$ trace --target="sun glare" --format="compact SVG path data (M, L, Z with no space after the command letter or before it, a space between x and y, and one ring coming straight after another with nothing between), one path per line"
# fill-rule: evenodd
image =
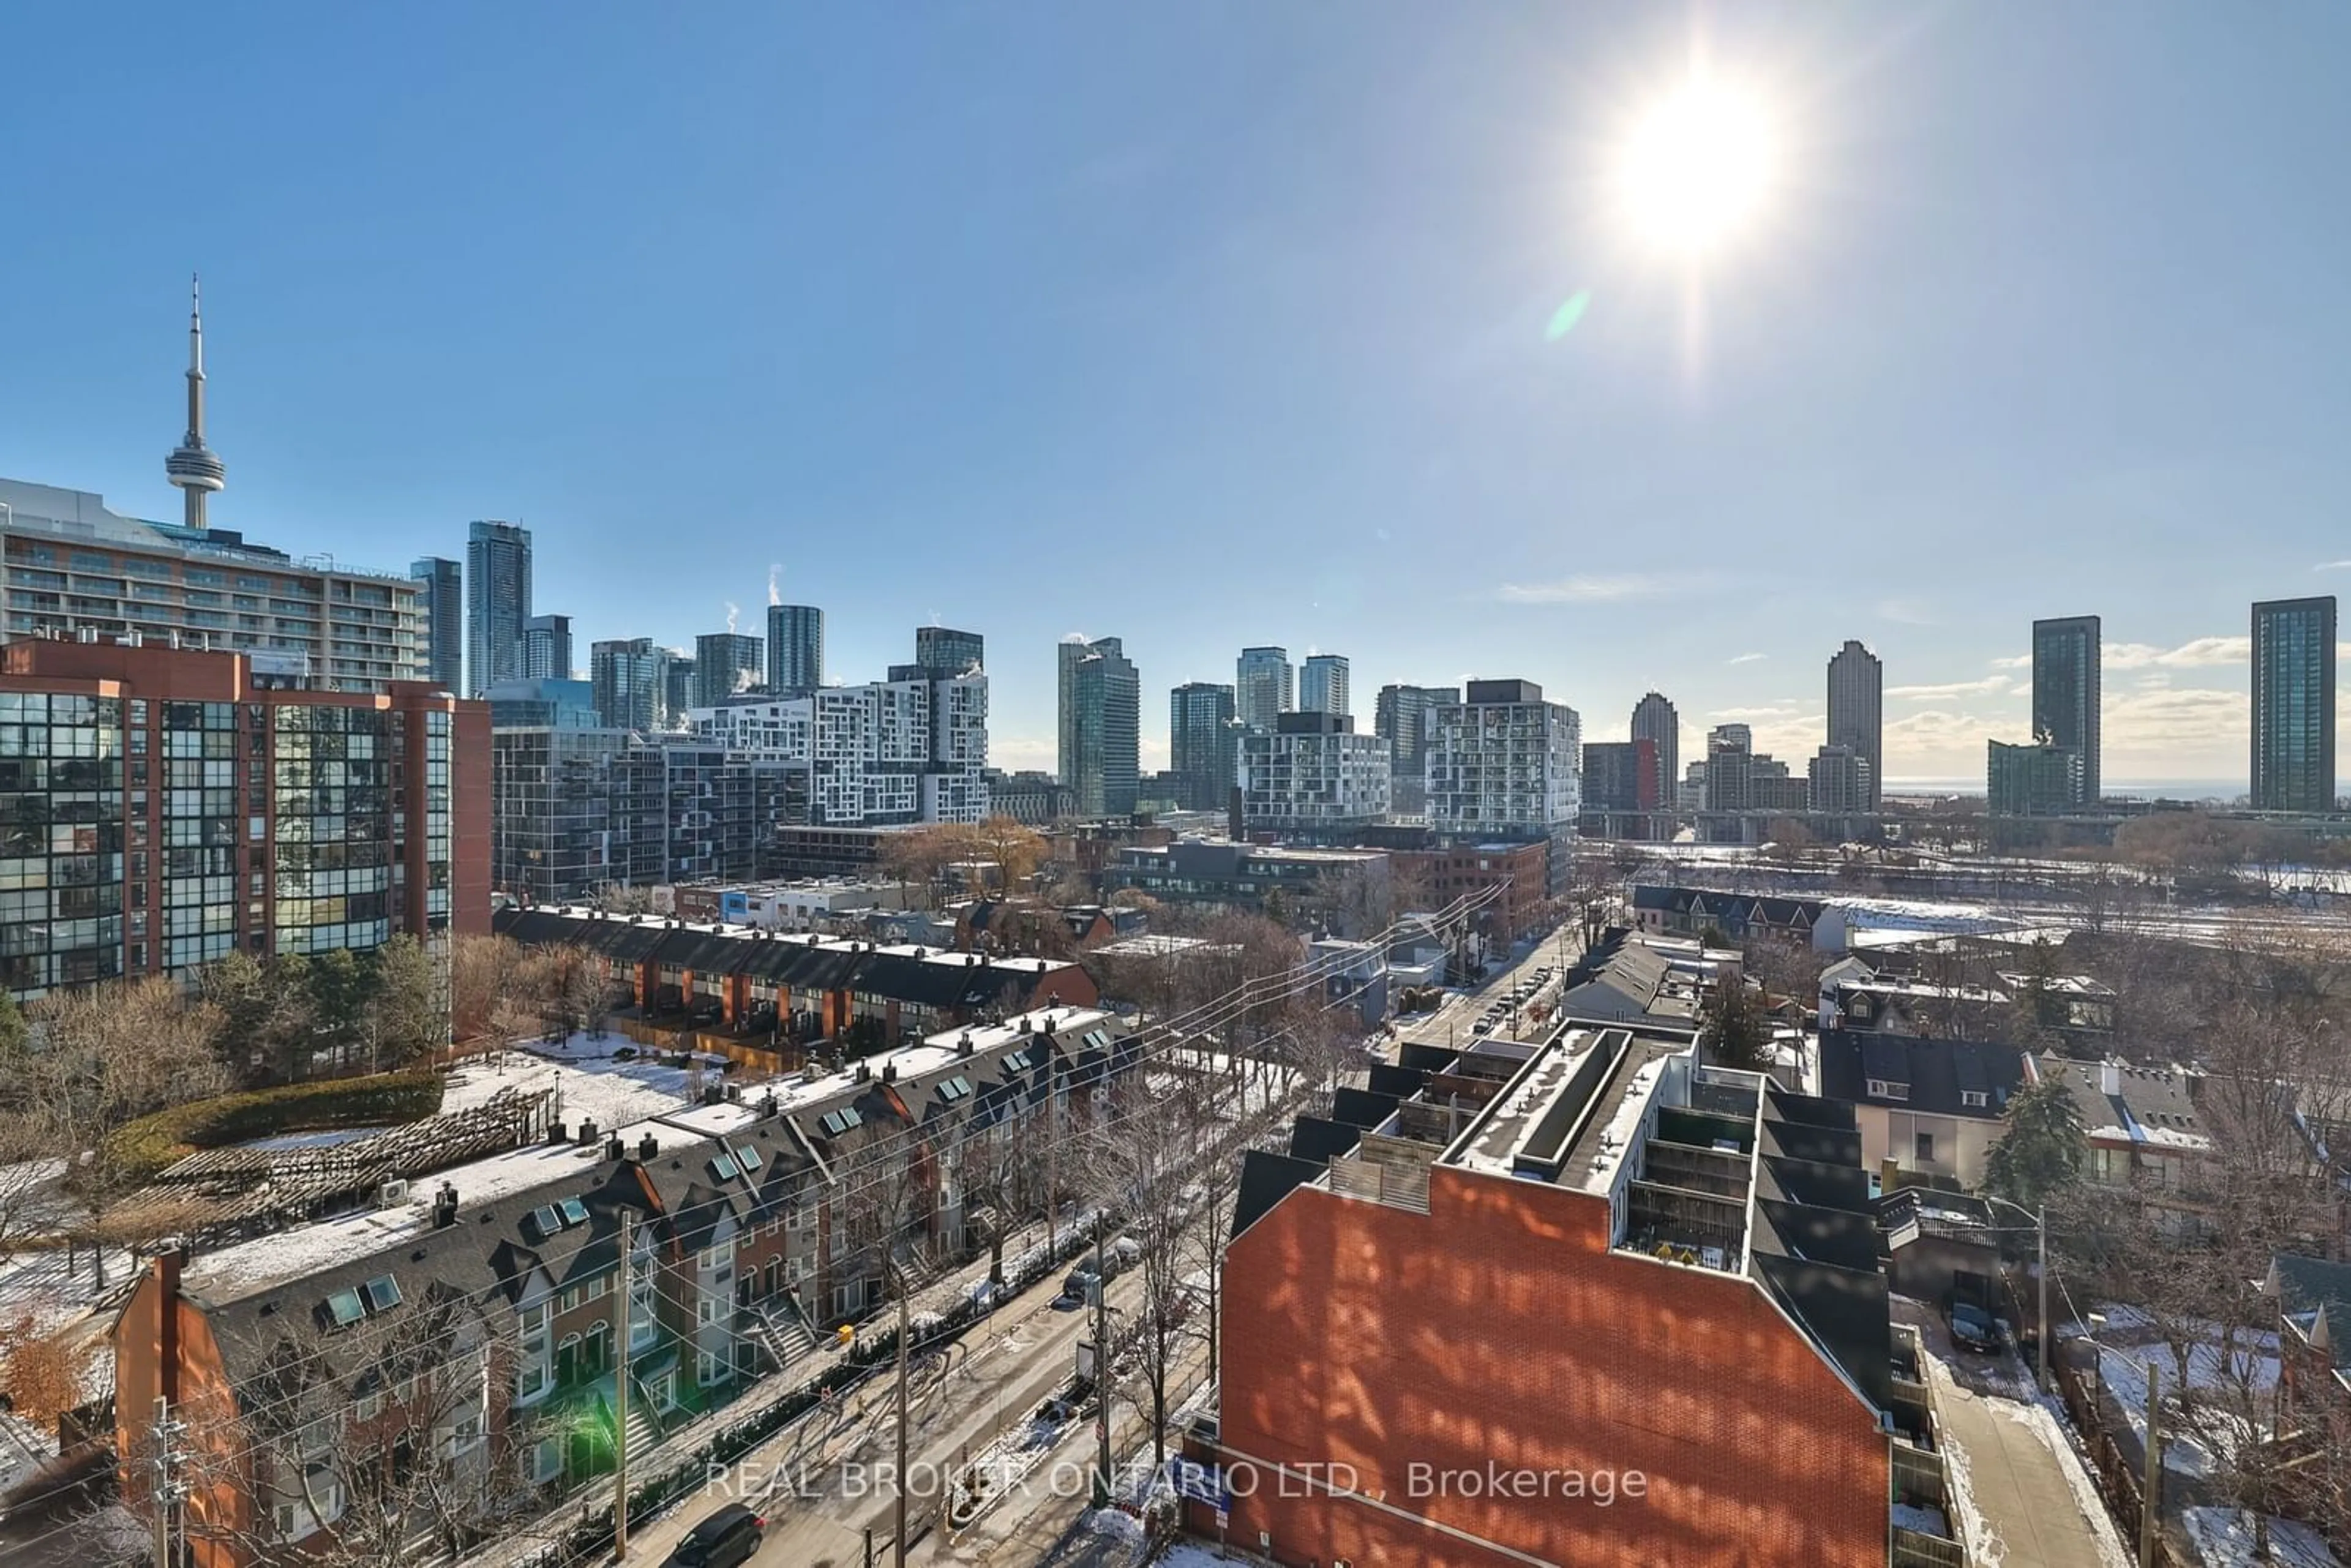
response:
M1751 93L1702 76L1694 76L1640 119L1623 151L1617 176L1630 221L1646 241L1692 256L1712 251L1751 224L1770 194L1776 175L1774 126L1763 102Z

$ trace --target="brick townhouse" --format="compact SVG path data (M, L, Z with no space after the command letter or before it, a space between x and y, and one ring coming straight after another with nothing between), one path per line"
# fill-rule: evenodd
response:
M975 1247L993 1222L967 1191L994 1151L1032 1149L1130 1059L1134 1043L1107 1014L1059 1009L948 1034L823 1075L802 1074L723 1102L681 1108L613 1130L538 1117L524 1145L384 1184L371 1205L208 1251L155 1259L116 1322L118 1441L126 1500L150 1508L152 1406L162 1396L183 1427L183 1531L197 1568L278 1562L358 1530L393 1531L396 1542L454 1542L543 1505L558 1487L611 1468L623 1364L632 1453L815 1348L819 1333L878 1301L884 1258L942 1260ZM623 1291L621 1240L632 1237Z
M1478 1568L1536 1562L1616 1568L1764 1562L1878 1568L1887 1561L1895 1423L1889 1309L1851 1113L1751 1074L1700 1067L1687 1038L1569 1025L1541 1047L1484 1040L1464 1052L1407 1046L1399 1065L1374 1067L1369 1089L1340 1091L1330 1117L1300 1120L1288 1155L1252 1153L1244 1170L1224 1272L1220 1409L1190 1446L1214 1470L1228 1515L1196 1502L1187 1524L1290 1564L1398 1563Z

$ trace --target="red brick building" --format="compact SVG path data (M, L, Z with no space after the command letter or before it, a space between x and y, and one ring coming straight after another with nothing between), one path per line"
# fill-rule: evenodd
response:
M400 932L427 939L488 929L488 717L486 705L457 699L426 683L393 683L385 693L334 691L257 676L246 656L147 644L36 638L0 650L0 966L17 997L119 977L183 971L242 950L259 956L372 948Z
M1541 925L1546 904L1551 846L1545 841L1507 842L1390 852L1393 874L1418 894L1414 906L1436 907L1463 896L1499 887L1501 895L1482 917L1489 936L1509 941L1529 934Z
M1227 1539L1290 1564L1402 1563L1480 1568L1534 1562L1621 1568L1719 1563L1883 1568L1888 1552L1892 1378L1887 1300L1849 1109L1784 1092L1755 1075L1700 1068L1687 1042L1575 1028L1539 1049L1484 1042L1464 1053L1408 1047L1403 1065L1375 1069L1370 1091L1342 1090L1332 1118L1301 1121L1289 1155L1253 1155L1245 1172L1223 1279L1221 1404L1215 1440L1193 1445L1231 1490ZM1213 1511L1194 1507L1193 1531L1217 1535Z

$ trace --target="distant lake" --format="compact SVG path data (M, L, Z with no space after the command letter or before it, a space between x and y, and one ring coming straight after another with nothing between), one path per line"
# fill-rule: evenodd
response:
M2221 779L2107 779L2101 781L2104 795L2190 800L2215 800L2227 802L2247 793L2250 786L2243 780ZM1970 778L1907 778L1889 775L1885 783L1885 793L1896 796L1984 795L1987 779L1980 773Z

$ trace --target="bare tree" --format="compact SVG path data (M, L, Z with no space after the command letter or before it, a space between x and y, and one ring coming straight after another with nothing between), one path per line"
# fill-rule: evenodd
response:
M1140 1283L1135 1300L1115 1341L1134 1364L1150 1408L1155 1466L1164 1466L1170 1384L1184 1348L1191 1296L1184 1282L1187 1256L1183 1243L1192 1207L1186 1193L1196 1170L1195 1107L1172 1073L1147 1071L1132 1075L1118 1087L1114 1124L1089 1140L1088 1163L1107 1207L1124 1216L1124 1239L1138 1249L1132 1265ZM1113 1378L1110 1347L1099 1347L1105 1422Z
M525 1461L541 1433L528 1427L496 1427L496 1413L507 1405L499 1370L511 1360L511 1315L439 1293L384 1309L353 1297L354 1322L299 1321L261 1354L261 1371L244 1389L244 1409L181 1408L192 1492L243 1494L251 1505L241 1510L187 1510L187 1533L260 1562L298 1561L330 1568L394 1568L423 1554L460 1555L534 1503L535 1488Z

